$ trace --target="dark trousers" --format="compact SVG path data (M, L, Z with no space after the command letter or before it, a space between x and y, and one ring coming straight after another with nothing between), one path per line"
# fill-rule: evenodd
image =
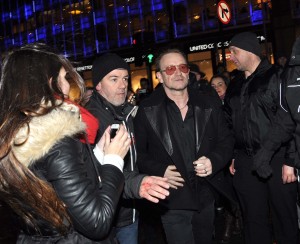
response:
M248 157L244 152L238 152L237 156L235 159L235 167L236 171L233 179L233 183L240 201L243 216L245 233L245 244L272 244L272 231L277 244L295 244L299 243L297 237L298 230L297 221L297 211L296 207L297 193L297 183L282 184L282 165L284 162L284 158L278 155L283 153L276 154L271 163L273 174L269 179L264 180L258 177L255 172L252 171L252 157ZM270 223L274 224L272 229Z
M169 210L162 215L161 214L161 218L165 233L168 244L212 244L212 237L214 229L214 203L213 201L209 204L205 205L201 212L189 210Z

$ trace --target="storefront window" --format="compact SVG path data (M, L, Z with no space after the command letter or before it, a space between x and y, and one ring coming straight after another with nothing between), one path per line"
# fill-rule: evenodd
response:
M135 67L134 63L132 64L130 64L130 68L131 72L130 76L131 78L131 86L133 91L135 92L139 87L139 82L141 78L146 77L146 68L144 63L143 66L139 67Z
M193 53L188 55L188 61L198 65L200 69L201 72L205 73L205 77L202 77L210 80L213 74L212 67L211 52L209 51L205 51L207 52L203 52Z

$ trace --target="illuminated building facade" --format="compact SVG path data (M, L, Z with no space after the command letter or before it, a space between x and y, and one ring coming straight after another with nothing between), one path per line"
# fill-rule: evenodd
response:
M264 43L263 38L268 38L268 42L272 42L273 35L270 29L273 0L227 0L231 13L231 21L225 25L220 22L217 15L217 5L219 1L213 0L0 0L0 11L2 24L0 30L0 52L2 56L13 47L33 42L45 42L59 50L73 61L87 82L91 79L90 72L92 61L96 56L108 51L115 52L125 58L131 65L133 90L137 89L139 78L147 76L152 78L155 84L155 76L150 65L143 58L150 54L155 53L158 47L170 44L176 45L187 53L190 61L198 64L202 70L206 73L208 78L215 72L218 61L223 57L221 49L225 49L232 35L243 30L252 30L262 37L261 41ZM266 55L272 56L272 45L266 44ZM227 69L233 69L231 64L227 62ZM295 16L299 13L295 11Z

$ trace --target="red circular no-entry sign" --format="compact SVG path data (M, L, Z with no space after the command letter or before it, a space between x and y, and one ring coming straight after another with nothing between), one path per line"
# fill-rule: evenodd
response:
M218 4L217 8L217 12L219 20L224 24L228 24L230 22L231 18L231 12L228 4L224 1L220 1Z

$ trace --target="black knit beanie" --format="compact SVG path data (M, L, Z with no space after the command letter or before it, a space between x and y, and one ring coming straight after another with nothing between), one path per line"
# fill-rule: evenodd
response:
M123 69L128 70L128 74L129 72L129 66L125 60L116 54L112 53L106 53L101 56L94 61L92 67L92 81L95 88L98 84L107 74L116 69Z
M229 46L234 46L252 53L260 57L261 55L261 48L258 40L256 34L255 34L251 32L243 32L234 36L231 40L229 44Z

